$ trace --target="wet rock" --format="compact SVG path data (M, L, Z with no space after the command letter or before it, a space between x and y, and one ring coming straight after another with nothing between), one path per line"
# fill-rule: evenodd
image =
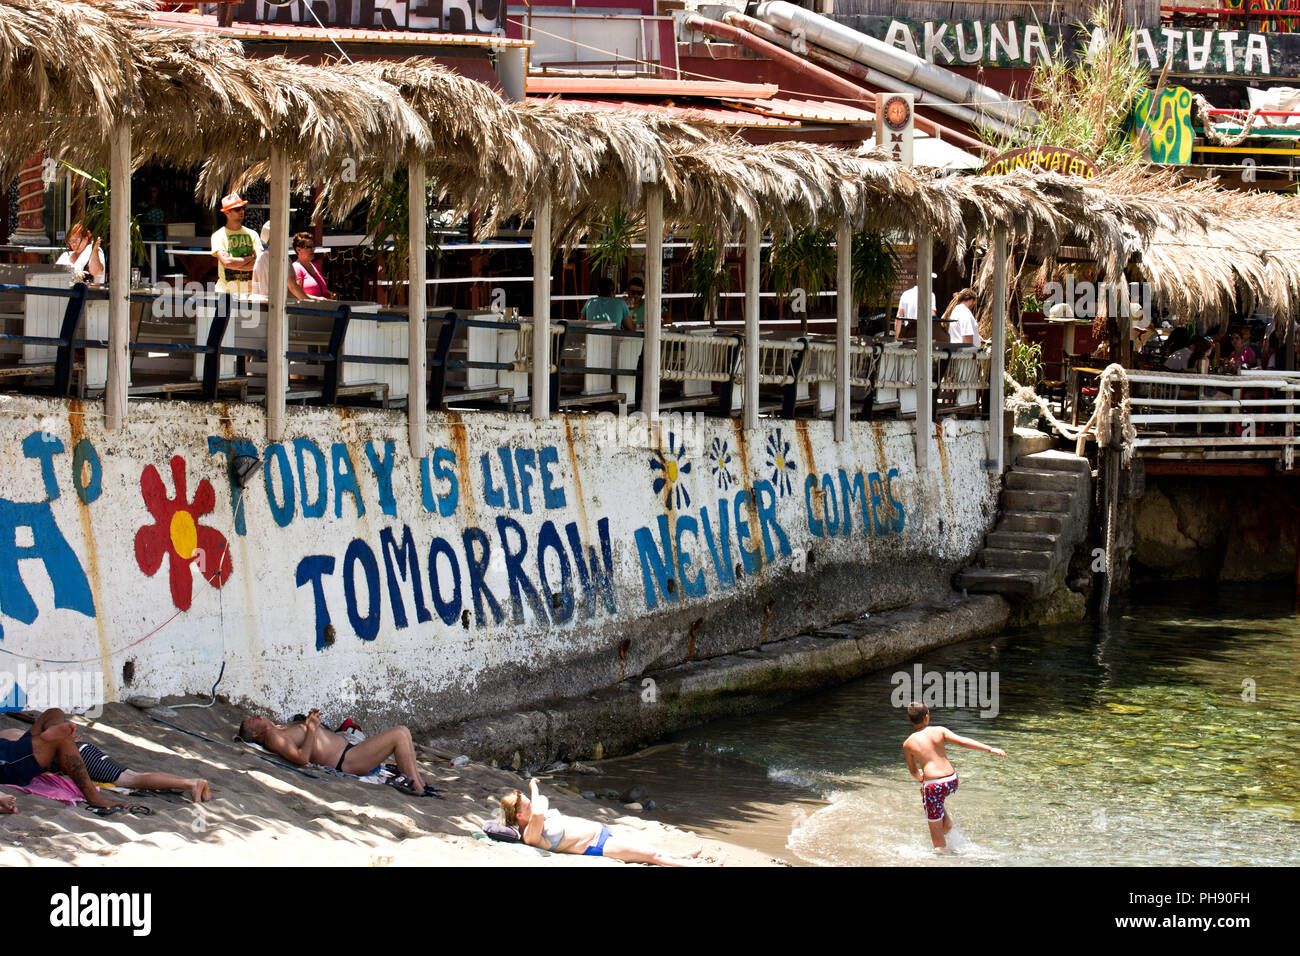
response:
M619 801L624 804L635 803L643 803L648 799L649 794L646 788L638 784L619 794Z
M604 774L604 770L589 764L584 764L579 762L575 762L568 765L568 772L577 774L592 775L600 775Z
M633 812L642 812L643 808L642 804L635 802L624 804L624 809Z
M645 805L645 810L652 811L656 809L656 802L653 800L649 800Z
M159 706L161 702L159 698L139 695L127 698L126 703L140 710L147 710Z
M591 790L580 790L580 796L585 799L592 800L596 799L596 792Z

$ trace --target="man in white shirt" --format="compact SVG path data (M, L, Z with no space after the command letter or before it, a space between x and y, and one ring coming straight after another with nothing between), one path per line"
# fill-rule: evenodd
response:
M971 308L977 300L977 294L974 289L966 288L956 294L945 315L948 322L949 340L951 344L969 344L979 348L982 344L977 322Z
M218 261L218 278L216 292L228 294L238 293L249 294L252 290L252 273L258 255L264 248L258 235L243 225L246 203L238 193L232 193L222 199L221 209L226 219L226 225L213 233L211 240L211 251Z
M919 293L918 286L915 285L901 295L894 328L894 339L901 339L904 326L907 321L915 322L917 315L917 305ZM931 290L931 317L937 312L934 292ZM932 280L937 278L937 274L931 273Z

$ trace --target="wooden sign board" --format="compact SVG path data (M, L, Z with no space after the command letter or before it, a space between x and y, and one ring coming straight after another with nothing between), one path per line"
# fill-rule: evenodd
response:
M913 165L914 108L912 94L880 93L876 95L876 144L887 151L892 160L908 166Z
M996 157L980 171L980 175L1002 175L1017 169L1026 169L1053 172L1066 176L1077 176L1084 179L1092 179L1097 173L1097 168L1091 160L1076 151L1061 147L1035 146L1013 150Z

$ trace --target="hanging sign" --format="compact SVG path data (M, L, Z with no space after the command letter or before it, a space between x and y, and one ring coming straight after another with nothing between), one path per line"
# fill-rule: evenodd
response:
M1085 179L1092 179L1097 173L1097 168L1091 160L1076 151L1064 147L1036 146L1012 150L996 157L980 171L980 175L1002 175L1017 169L1027 169L1054 172L1066 176L1075 176Z
M914 120L913 99L911 94L881 93L876 96L876 145L886 150L893 161L909 166L913 164L913 142Z

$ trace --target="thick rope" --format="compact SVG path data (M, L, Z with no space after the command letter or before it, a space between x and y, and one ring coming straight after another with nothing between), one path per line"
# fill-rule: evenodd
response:
M1203 129L1205 138L1214 145L1231 147L1238 145L1251 135L1255 123L1259 118L1260 107L1254 107L1250 109L1239 133L1235 134L1220 133L1213 128L1213 121L1209 113L1212 106L1202 94L1195 94L1193 101L1197 113L1197 117Z
M1131 420L1130 385L1125 369L1120 364L1111 364L1104 369L1101 375L1097 400L1091 417L1080 427L1059 420L1052 412L1047 401L1041 397L1030 387L1022 385L1004 371L1005 378L1015 391L1005 399L1004 406L1017 414L1024 409L1038 408L1043 415L1062 436L1076 443L1076 454L1083 457L1088 436L1094 437L1100 447L1109 446L1113 440L1111 411L1116 408L1121 412L1119 423L1122 460L1124 468L1129 465L1135 448L1136 432Z

